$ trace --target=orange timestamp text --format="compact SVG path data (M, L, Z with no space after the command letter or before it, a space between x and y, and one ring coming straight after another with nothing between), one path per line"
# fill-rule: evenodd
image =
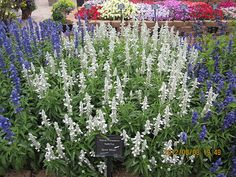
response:
M201 154L203 154L207 156L214 156L212 155L220 156L222 152L221 153L221 149L217 148L217 149L208 148L204 149L195 148L193 149L178 149L166 150L164 151L165 155L182 155L189 156L193 155L198 156Z

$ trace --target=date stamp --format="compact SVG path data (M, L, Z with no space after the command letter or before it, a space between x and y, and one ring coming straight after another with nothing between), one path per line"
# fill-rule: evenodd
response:
M192 149L178 149L166 150L164 151L165 155L179 155L192 156L190 155L198 156L202 154L203 154L208 157L211 156L215 155L216 156L221 156L222 151L220 151L222 150L218 148L216 149L208 148L204 149L194 148Z

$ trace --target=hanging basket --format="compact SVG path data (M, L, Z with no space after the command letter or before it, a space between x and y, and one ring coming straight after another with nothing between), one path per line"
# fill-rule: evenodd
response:
M29 18L30 16L31 18L32 11L28 9L24 9L24 11L22 8L22 19L24 20Z

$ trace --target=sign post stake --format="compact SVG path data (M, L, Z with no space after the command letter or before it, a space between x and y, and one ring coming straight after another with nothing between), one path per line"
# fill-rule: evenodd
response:
M106 137L97 135L96 137L95 144L95 157L105 157L106 161L106 167L107 167L105 176L108 177L112 177L113 167L113 158L123 158L124 154L124 141L123 141L121 136L117 135L107 135Z
M157 19L157 9L160 7L156 4L152 4L152 8L154 11L154 20L156 23Z
M113 166L112 162L112 158L113 157L110 156L106 157L107 173L107 177L112 177L112 170Z
M123 15L123 10L125 9L125 5L122 3L120 4L118 4L118 8L120 11L121 19L121 23L122 23L124 19L122 18L124 18Z

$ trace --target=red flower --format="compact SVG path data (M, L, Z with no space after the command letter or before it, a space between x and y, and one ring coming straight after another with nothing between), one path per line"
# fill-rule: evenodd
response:
M193 19L217 19L215 18L222 19L223 17L223 11L219 9L215 9L215 11L209 4L202 2L188 2L186 1L182 3L185 4L188 6L189 10L189 14L192 20Z
M79 15L81 19L85 19L85 18L93 20L95 20L99 19L100 15L100 12L97 11L102 8L100 7L102 6L93 6L89 9L84 8L86 7L81 7L75 15L75 18L78 18Z
M224 1L220 3L219 4L219 8L223 8L236 7L236 2L230 1L232 0L227 0L229 1Z

